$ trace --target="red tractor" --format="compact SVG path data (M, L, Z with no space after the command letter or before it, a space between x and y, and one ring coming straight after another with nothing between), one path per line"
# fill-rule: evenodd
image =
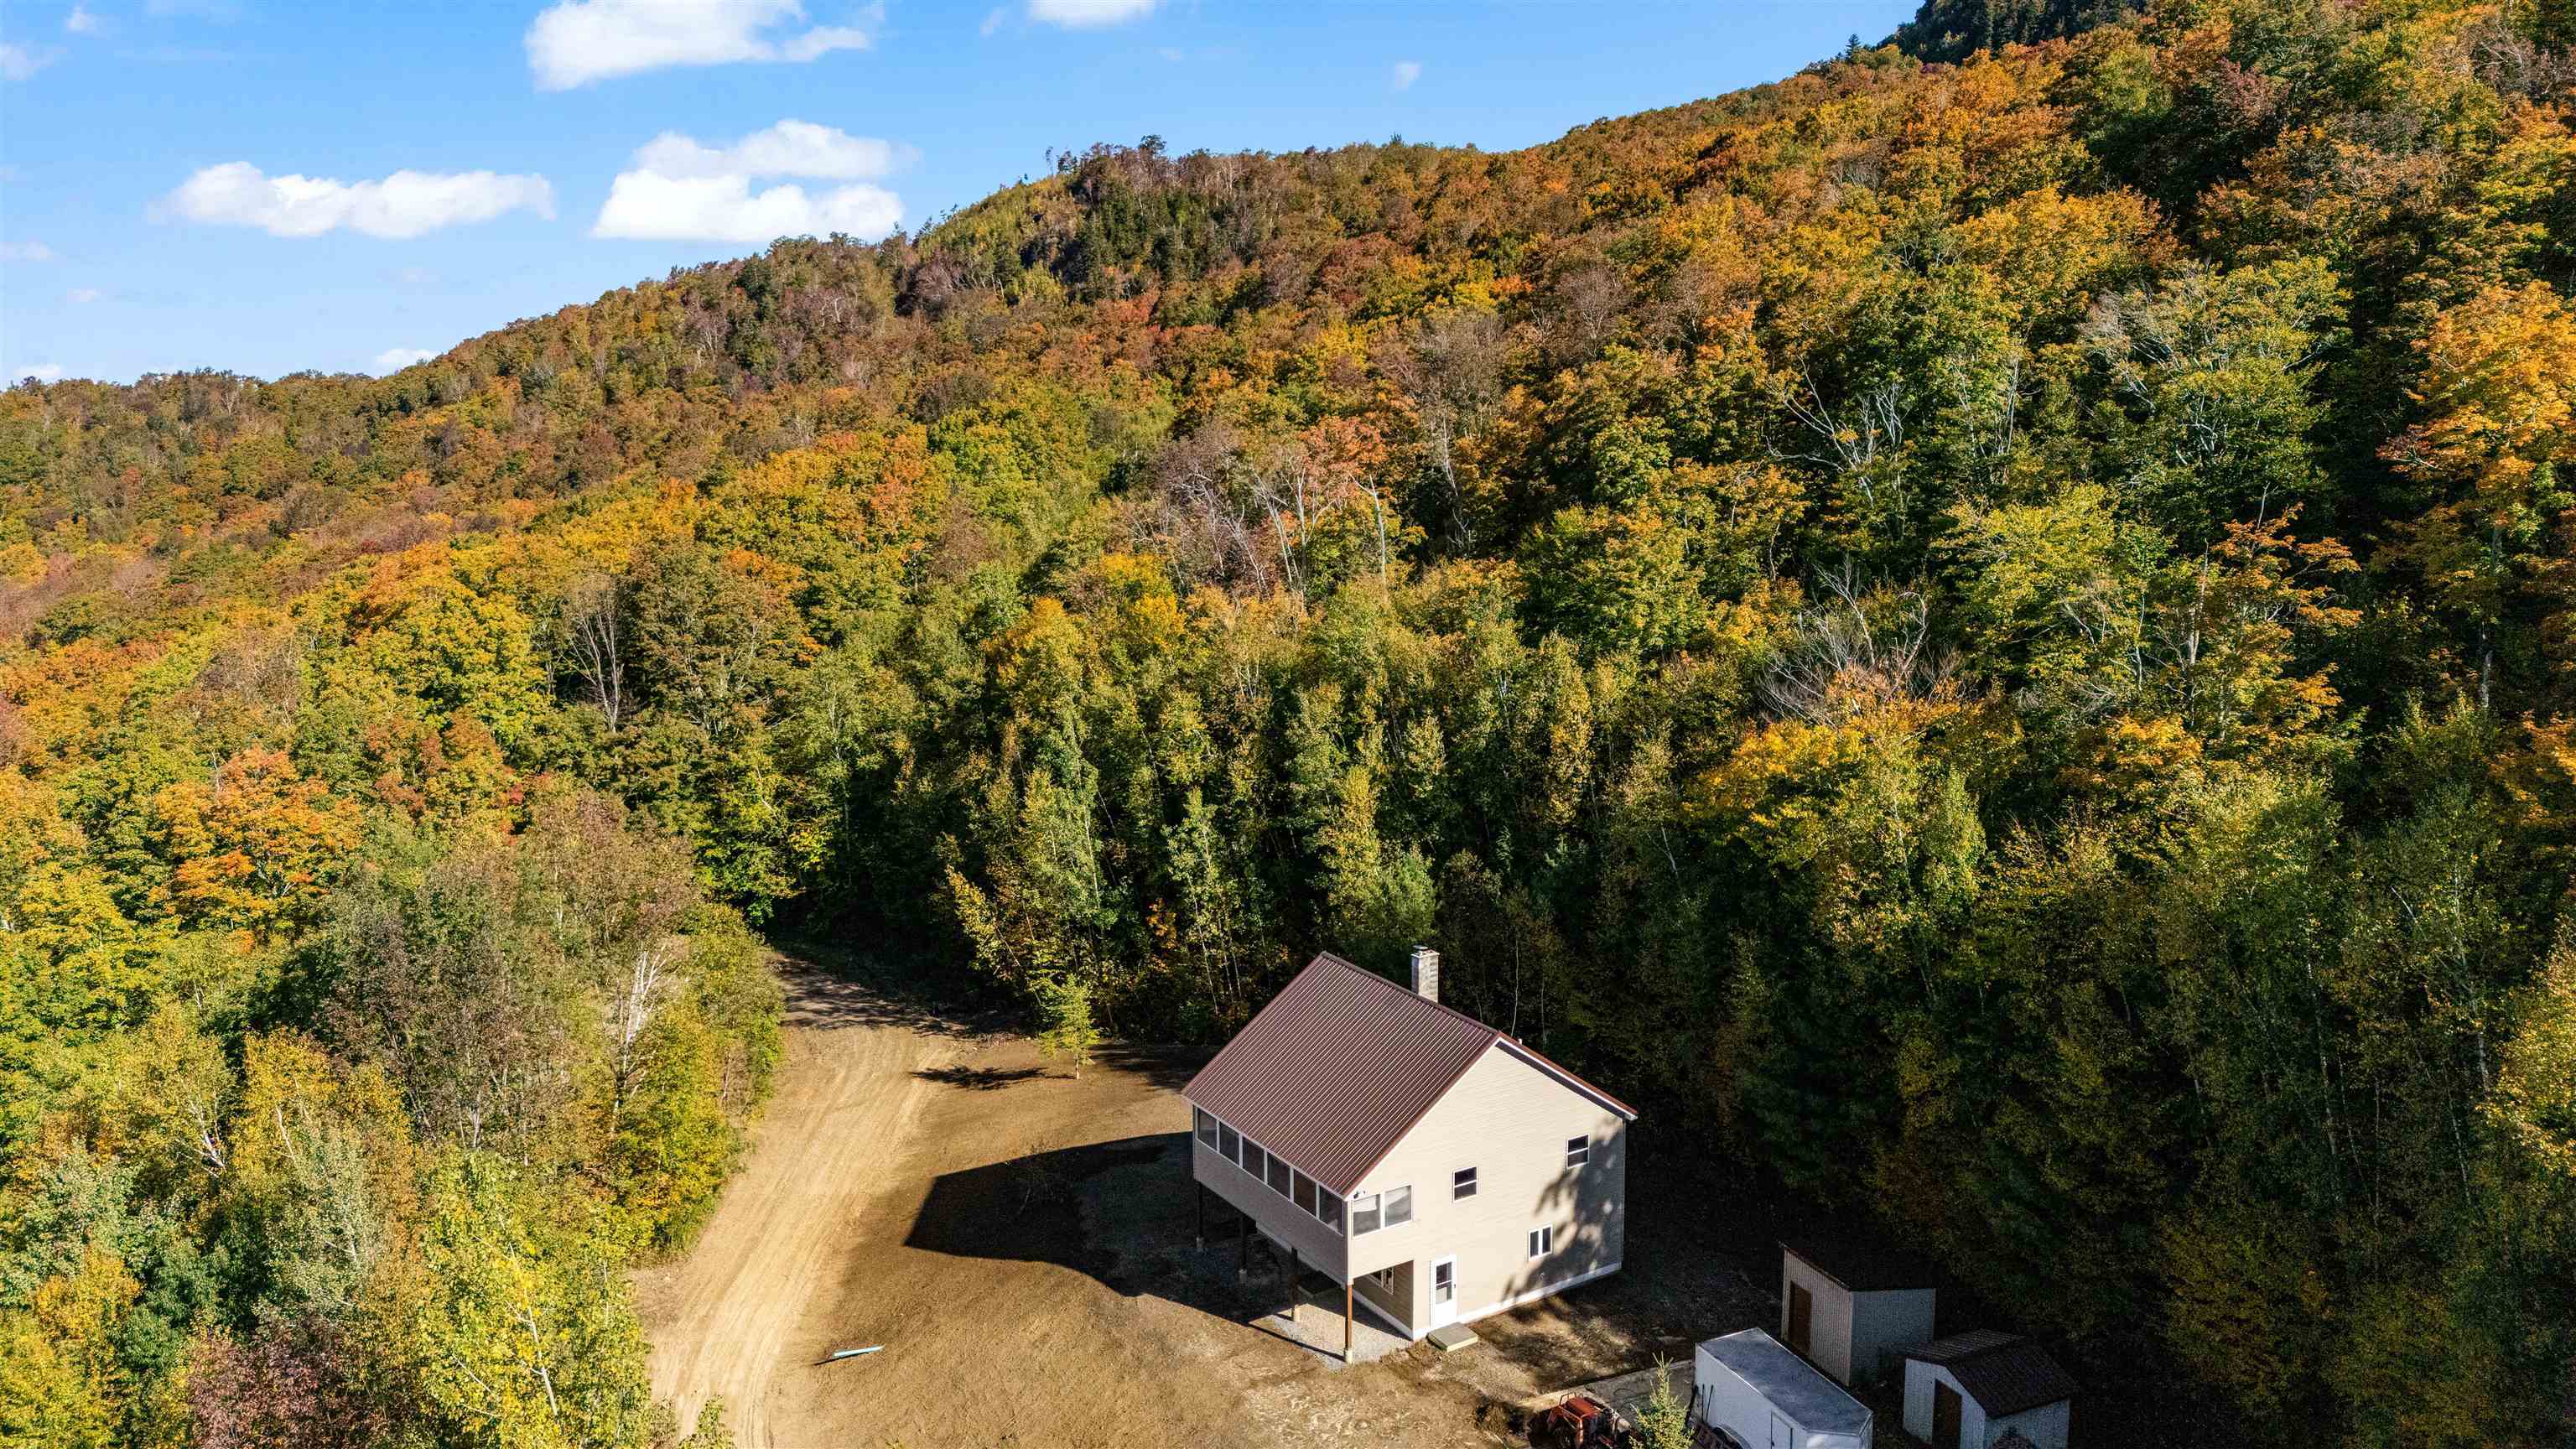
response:
M1586 1394L1575 1393L1533 1416L1529 1426L1529 1441L1534 1449L1616 1449L1630 1438L1626 1427L1611 1409Z

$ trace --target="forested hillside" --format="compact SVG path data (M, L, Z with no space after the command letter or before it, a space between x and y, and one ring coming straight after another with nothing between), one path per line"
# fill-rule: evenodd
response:
M1596 125L1510 155L1402 144L1243 157L1097 147L910 238L782 244L504 329L388 378L192 374L0 394L0 1435L40 1444L643 1444L661 1437L617 1267L683 1241L724 1177L775 1050L776 994L746 922L927 960L1021 998L1074 984L1127 1036L1217 1040L1321 946L1391 969L1416 939L1445 949L1448 996L1645 1105L1644 1150L1880 1217L2069 1358L2104 1405L2156 1405L2159 1422L2085 1421L2114 1441L2542 1446L2576 1439L2576 93L2567 5L2436 0L2157 0L2157 4L1933 5L1904 38L1752 91Z

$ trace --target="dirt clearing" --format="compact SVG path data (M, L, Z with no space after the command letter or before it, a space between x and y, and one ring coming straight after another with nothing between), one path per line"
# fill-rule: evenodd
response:
M793 967L786 1060L748 1161L688 1257L638 1275L657 1391L689 1422L706 1399L720 1395L745 1449L863 1446L1428 1445L1502 1443L1503 1406L1672 1354L1691 1330L1724 1300L1740 1300L1750 1323L1764 1299L1727 1269L1653 1285L1636 1272L1643 1247L1667 1236L1632 1228L1630 1272L1561 1300L1476 1324L1488 1343L1452 1356L1419 1348L1346 1369L1252 1326L1260 1306L1238 1291L1230 1239L1196 1250L1185 1152L1188 1109L1177 1093L1195 1058L1117 1051L1072 1080L1017 1034L979 1030L809 967ZM880 1344L881 1354L820 1364L831 1350Z

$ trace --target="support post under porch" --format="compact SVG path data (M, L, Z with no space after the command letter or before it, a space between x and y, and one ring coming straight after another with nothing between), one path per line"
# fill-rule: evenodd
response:
M1342 1356L1346 1364L1350 1361L1353 1345L1353 1323L1355 1312L1355 1286L1351 1280L1345 1279L1345 1319Z

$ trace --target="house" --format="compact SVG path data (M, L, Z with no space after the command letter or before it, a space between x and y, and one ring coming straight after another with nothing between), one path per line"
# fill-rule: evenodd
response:
M1936 1295L1931 1270L1922 1260L1884 1245L1864 1230L1848 1225L1817 1225L1798 1238L1783 1240L1780 1340L1846 1386L1895 1370L1903 1351L1933 1338Z
M2025 1439L2027 1449L2066 1449L2071 1425L2071 1400L2077 1384L2038 1344L2022 1336L1979 1329L1923 1345L1905 1353L1904 1421L1907 1431L1938 1449L2002 1449L2009 1438Z
M1503 1032L1438 1003L1438 953L1414 950L1409 986L1321 953L1183 1089L1193 1108L1192 1172L1197 1185L1243 1213L1299 1269L1319 1271L1344 1286L1345 1353L1351 1316L1360 1312L1409 1340L1618 1271L1623 1247L1626 1131L1634 1110Z
M1694 1352L1693 1414L1696 1439L1703 1443L1713 1438L1723 1449L1870 1449L1874 1430L1872 1413L1831 1380L1760 1328L1751 1328L1698 1344Z

